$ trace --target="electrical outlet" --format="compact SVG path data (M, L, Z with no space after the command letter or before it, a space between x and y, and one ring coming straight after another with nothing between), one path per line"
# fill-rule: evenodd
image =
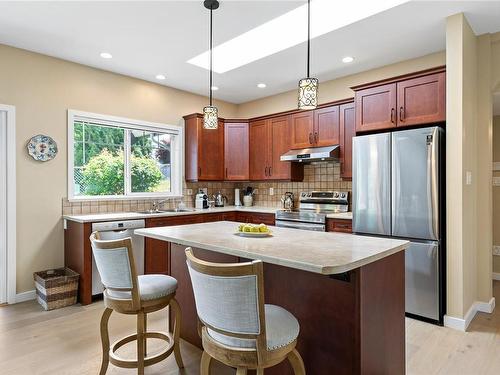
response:
M208 195L208 189L209 188L205 187L201 189L205 195Z
M275 188L271 187L269 189L269 195L272 196L274 195L274 189Z
M187 195L190 196L191 196L193 192L192 193L192 189L187 189Z
M493 186L500 186L500 177L493 177Z
M493 246L493 255L500 256L500 246Z
M253 192L256 196L258 193L258 189L254 189Z

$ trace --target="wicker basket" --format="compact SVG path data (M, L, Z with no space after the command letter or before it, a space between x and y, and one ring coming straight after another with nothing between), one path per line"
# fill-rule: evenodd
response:
M79 274L68 268L60 268L58 269L43 271L34 273L34 277L36 289L37 300L45 310L51 310L60 308L75 304L77 297Z

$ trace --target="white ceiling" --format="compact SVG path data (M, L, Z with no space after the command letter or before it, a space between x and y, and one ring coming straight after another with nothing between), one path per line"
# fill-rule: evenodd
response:
M205 51L208 44L208 16L201 0L195 1L141 1L79 2L75 1L57 2L0 2L0 43L14 46L95 67L206 95L208 90L208 74L206 70L187 63L189 59ZM443 50L445 46L445 17L463 11L477 34L500 31L500 1L412 1L312 40L311 73L323 81ZM236 104L293 89L305 73L305 44L298 45L223 74L214 74L214 84L220 88L213 96ZM301 5L305 1L238 1L222 0L220 8L214 13L214 45L224 42ZM357 59L350 65L342 64L341 58L347 55L353 56ZM110 52L114 57L109 60L99 58L99 52ZM158 74L165 74L166 80L158 81L154 78ZM260 82L267 83L267 88L259 89L255 86Z

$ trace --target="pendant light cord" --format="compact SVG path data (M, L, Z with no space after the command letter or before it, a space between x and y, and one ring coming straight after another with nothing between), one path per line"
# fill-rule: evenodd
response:
M307 78L311 77L310 76L310 0L308 0L308 28L307 47Z
M212 106L212 53L213 55L212 48L212 16L213 10L211 5L210 10L210 63L209 86L209 90L210 106Z

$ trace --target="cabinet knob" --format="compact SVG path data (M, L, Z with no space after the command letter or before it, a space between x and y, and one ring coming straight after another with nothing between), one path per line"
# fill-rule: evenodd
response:
M313 144L313 134L311 133L309 133L309 143L312 144Z
M267 177L268 176L267 171L268 167L265 167L265 176Z
M390 114L391 118L390 116L391 119L391 123L394 123L395 122L394 117L395 110L393 107L391 110L391 116Z
M399 114L400 120L400 121L404 121L405 114L404 113L404 109L402 105L400 108Z
M318 143L319 138L318 133L319 132L315 132L314 135L314 143Z
M269 167L269 176L272 176L272 169L273 168Z

